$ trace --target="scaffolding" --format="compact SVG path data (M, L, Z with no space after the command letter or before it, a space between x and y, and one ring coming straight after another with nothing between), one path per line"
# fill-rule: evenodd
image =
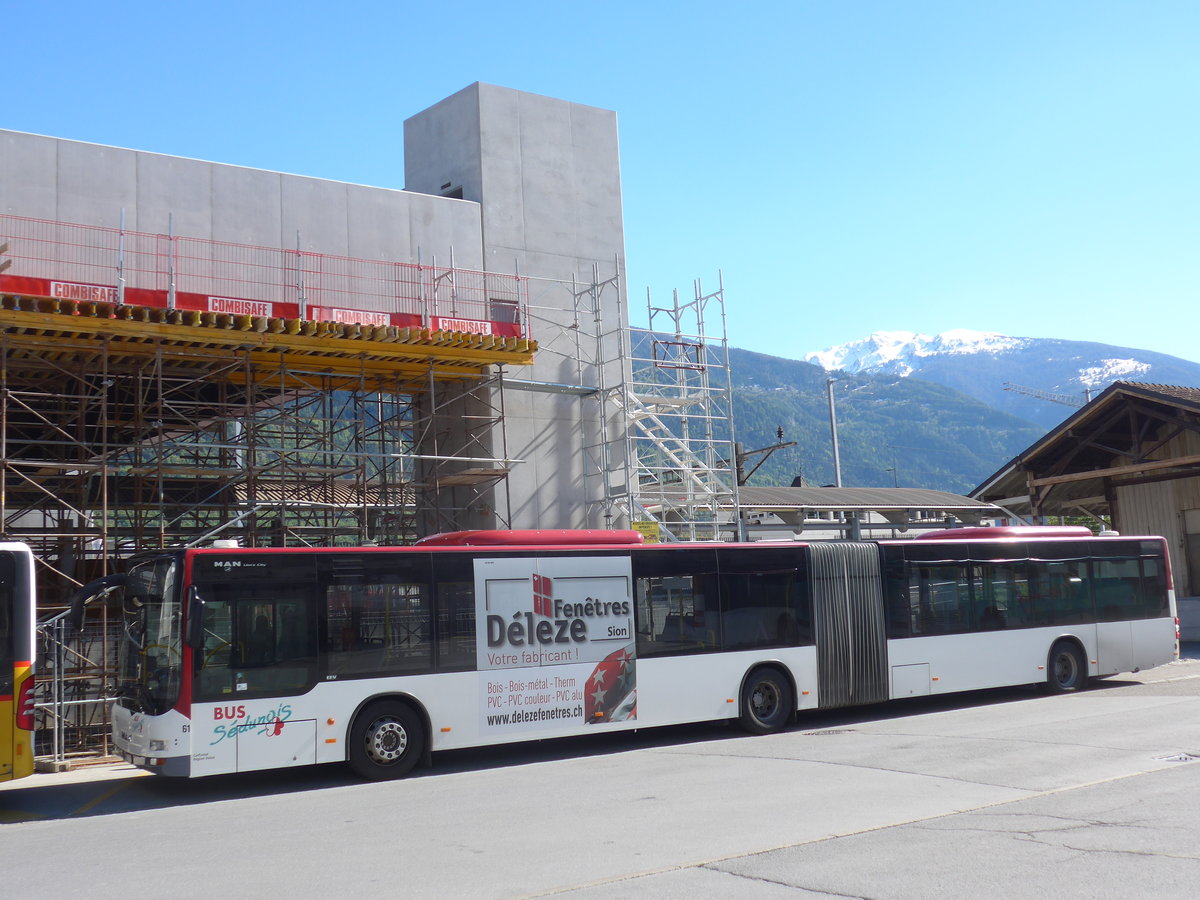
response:
M600 312L604 290L617 287L616 279L594 280L574 292L584 321L590 316L594 324L595 396L602 405L597 442L585 449L603 486L599 501L606 523L619 517L666 541L715 540L737 534L728 511L738 509L733 401L725 323L723 282L711 293L696 279L691 300L682 300L675 290L670 305L658 306L647 291L647 329L630 327L623 309L616 323L606 322Z
M608 274L593 264L590 281L529 278L528 315L542 337L538 347L539 381L508 382L510 387L576 397L588 498L588 527L625 527L632 524L664 540L713 540L738 536L736 527L738 495L729 354L725 332L724 285L707 293L699 280L694 282L692 299L684 300L673 291L670 305L658 306L647 293L647 328L630 327L619 260Z
M0 247L14 265L0 266L0 525L6 538L28 542L37 557L39 601L38 754L59 760L106 750L107 705L112 691L115 641L104 606L91 611L81 633L67 628L62 613L74 588L112 571L133 553L226 540L245 546L402 545L433 531L508 525L507 476L511 469L504 432L503 366L529 366L537 346L528 338L523 279L481 273L191 242L192 267L213 280L186 280L182 239L159 235L154 267L135 252L149 237L70 224L0 217ZM248 263L266 253L283 260L268 278Z

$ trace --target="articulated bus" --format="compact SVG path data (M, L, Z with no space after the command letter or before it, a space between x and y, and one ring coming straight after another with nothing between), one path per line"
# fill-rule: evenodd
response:
M1040 682L1055 692L1077 691L1093 678L1155 666L1178 657L1178 625L1164 540L1154 537L1093 537L1087 528L958 528L904 541L645 545L633 531L455 532L399 548L188 549L139 560L125 574L119 696L113 710L114 745L129 762L166 775L195 776L344 761L367 780L400 777L435 751L712 720L735 720L752 733L779 732L803 711Z
M0 782L31 775L34 768L34 674L35 644L34 633L36 609L33 555L29 547L21 543L0 542Z

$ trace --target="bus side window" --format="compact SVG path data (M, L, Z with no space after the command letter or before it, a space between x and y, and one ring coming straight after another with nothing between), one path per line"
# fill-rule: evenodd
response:
M793 550L739 548L718 550L722 647L727 650L746 648L793 646L811 643L811 617L809 612L808 581L803 567L804 556Z
M912 631L913 635L961 633L968 630L971 622L971 595L969 579L970 566L964 565L914 565L911 571L909 592L912 618Z
M633 555L633 566L638 656L648 656L718 650L722 645L721 623L717 595L716 559L713 552L705 550L680 550L671 552L651 551Z
M470 556L454 554L440 554L434 556L431 563L435 586L435 599L436 667L438 671L460 671L473 669L476 664L476 608L474 580L474 564Z
M908 579L905 563L899 548L887 547L885 551L886 562L885 566L884 595L887 618L887 636L892 639L908 637L912 635L912 626Z
M1145 557L1140 560L1141 564L1141 591L1140 616L1146 618L1155 618L1169 615L1169 604L1166 585L1166 575L1163 562L1160 558Z
M332 675L379 675L424 672L432 670L432 624L427 573L417 557L397 561L376 554L332 559L325 594L327 668Z
M15 649L15 640L18 634L15 601L17 594L15 587L15 565L11 553L0 553L0 696L12 696L15 683L14 673Z
M703 587L694 576L672 576L663 578L643 578L637 580L636 588L639 617L639 655L651 655L716 646L715 620L709 621L710 607Z
M475 604L473 582L438 582L437 587L437 657L439 670L458 670L474 668L476 657Z
M1143 594L1140 563L1137 559L1098 559L1093 560L1093 594L1098 621L1115 621L1141 617L1143 613Z
M1045 563L1044 590L1042 595L1044 624L1074 624L1094 621L1090 580L1086 575L1088 571L1088 562L1080 560L1052 560Z
M284 694L307 690L315 679L317 646L315 609L311 599L312 584L269 580L265 574L262 581L200 583L196 586L204 599L203 644L195 656L195 696L197 700L220 700L239 695Z
M330 612L330 638L332 645L328 651L330 674L382 674L428 670L430 657L427 585L396 582L330 588L335 605ZM345 610L336 616L334 608Z
M1029 624L1027 567L1024 562L981 563L977 583L977 606L980 610L979 625L980 630L995 630L1025 627Z

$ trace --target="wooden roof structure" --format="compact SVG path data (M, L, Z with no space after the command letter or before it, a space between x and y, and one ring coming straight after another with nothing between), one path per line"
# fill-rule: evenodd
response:
M1127 382L1116 382L970 492L972 498L993 503L1021 516L1070 515L1110 516L1117 488L1200 476L1200 388Z

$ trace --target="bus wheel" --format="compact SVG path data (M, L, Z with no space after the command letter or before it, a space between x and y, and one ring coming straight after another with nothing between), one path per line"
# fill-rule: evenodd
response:
M1082 690L1086 685L1088 676L1084 657L1077 645L1069 641L1059 641L1052 646L1049 656L1047 670L1047 686L1052 693L1067 693Z
M753 670L746 680L742 691L740 721L743 728L752 734L766 734L782 730L788 722L794 705L791 687L786 679L777 669L765 667Z
M388 700L372 704L363 710L355 720L349 737L349 763L355 773L368 780L383 780L400 778L411 770L423 753L425 740L424 729L419 715L408 705L400 701Z

